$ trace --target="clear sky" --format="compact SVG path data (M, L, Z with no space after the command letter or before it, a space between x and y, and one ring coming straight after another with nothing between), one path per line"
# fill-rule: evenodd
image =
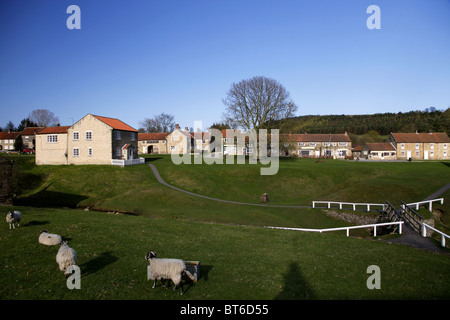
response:
M421 110L432 106L442 110L450 107L450 0L369 0L309 0L158 0L1 0L0 5L0 126L4 127L9 120L16 125L34 109L48 109L58 116L62 125L71 125L88 113L118 118L138 129L140 120L164 112L172 114L179 125L193 127L196 120L202 121L204 129L214 122L219 122L225 109L222 101L232 83L256 76L265 76L277 80L287 89L298 106L297 115L320 114L365 114ZM66 25L68 5L77 4L81 10L81 30L69 30ZM365 24L370 15L365 11L373 3L381 8L381 29L369 30Z

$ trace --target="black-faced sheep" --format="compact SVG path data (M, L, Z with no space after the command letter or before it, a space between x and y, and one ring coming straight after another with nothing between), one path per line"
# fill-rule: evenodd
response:
M10 230L12 226L15 230L15 223L17 223L19 227L20 225L20 221L22 217L22 215L20 211L9 211L7 215L6 216L6 220L8 224L9 222L9 228Z
M49 231L43 229L38 239L39 243L50 246L61 244L62 240L61 236L57 234L52 234L47 232Z
M67 268L72 265L76 265L76 261L77 257L75 250L68 246L68 245L67 241L62 241L61 246L58 251L56 257L56 262L58 263L60 271L64 271L64 275L68 275Z
M188 271L186 270L186 266L183 260L178 259L156 258L156 253L152 251L145 256L145 259L149 261L154 282L152 288L155 288L157 280L160 280L164 286L163 280L166 279L172 280L174 284L174 291L179 284L180 287L180 294L183 295L183 288L182 277L185 273L191 280L196 281L195 277Z

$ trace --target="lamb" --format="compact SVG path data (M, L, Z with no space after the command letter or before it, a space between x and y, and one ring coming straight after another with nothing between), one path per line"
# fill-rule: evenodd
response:
M60 271L64 271L64 273L67 277L68 272L67 271L68 267L72 265L76 265L76 260L77 256L75 250L68 246L68 245L67 241L63 241L60 248L57 253L56 258L56 262L58 263Z
M9 224L9 229L11 229L11 225L15 230L15 223L17 223L19 227L20 225L20 221L22 217L22 215L20 211L9 211L7 215L6 216L6 220Z
M52 234L47 232L49 231L46 230L42 230L42 232L39 237L39 243L50 246L61 244L62 240L61 236L57 234Z
M156 258L156 252L150 251L144 258L149 261L149 264L153 273L154 283L152 288L155 288L157 280L160 280L165 287L163 280L166 279L172 280L174 284L174 291L179 284L180 287L180 295L183 295L183 284L181 280L182 275L186 274L191 280L195 281L195 277L188 271L186 270L186 266L183 260L178 259Z

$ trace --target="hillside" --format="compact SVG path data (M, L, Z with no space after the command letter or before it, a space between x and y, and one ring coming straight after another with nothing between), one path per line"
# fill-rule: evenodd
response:
M420 132L450 132L450 108L444 111L434 110L430 112L428 110L424 111L413 111L405 113L381 113L366 115L313 115L301 116L289 119L283 132L302 133L306 132L311 133L342 133L346 131L351 134L360 135L366 134L371 131L375 131L382 135L387 135L393 132L415 132L416 130Z

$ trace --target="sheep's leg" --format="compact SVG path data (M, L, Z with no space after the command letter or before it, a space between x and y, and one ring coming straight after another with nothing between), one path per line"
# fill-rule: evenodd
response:
M154 283L152 287L153 288L157 287L156 286L156 283L157 279L155 277L154 282Z
M11 223L9 223L9 228L11 231Z

